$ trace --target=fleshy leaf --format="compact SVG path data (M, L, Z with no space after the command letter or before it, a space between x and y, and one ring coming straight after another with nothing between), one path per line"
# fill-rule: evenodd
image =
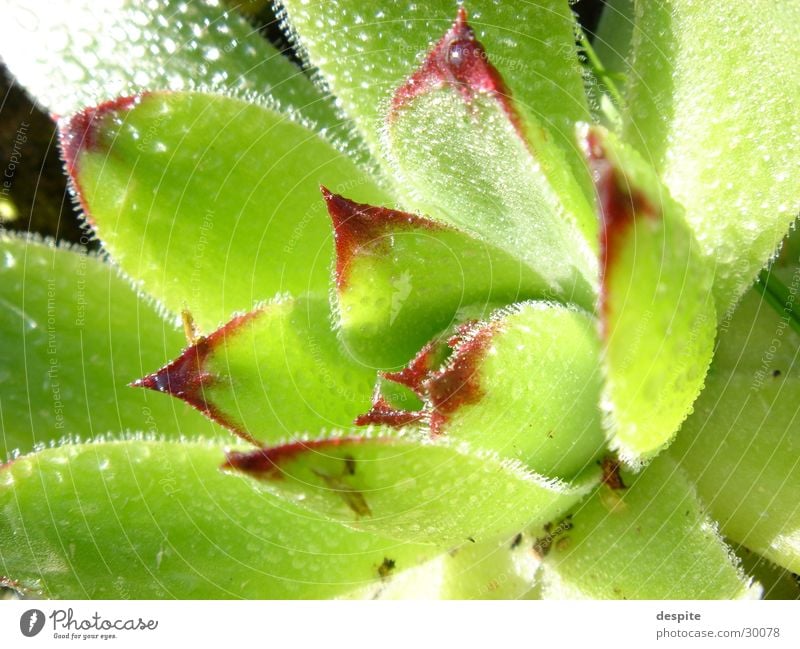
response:
M308 3L303 0L282 0L289 26L312 64L317 66L324 82L338 98L346 112L352 117L377 157L381 155L379 142L385 110L397 86L414 71L436 40L452 25L456 4L450 0L434 0L423 3L403 3L387 0L365 3L355 0L330 0L319 3ZM585 174L585 167L573 140L573 125L589 116L574 39L575 20L566 0L541 0L536 3L505 3L492 0L472 0L468 6L476 35L485 46L488 58L502 73L518 103L542 123L576 174Z
M345 353L330 326L330 316L327 299L285 298L271 302L256 310L237 318L185 350L179 357L155 373L136 381L136 385L166 393L184 400L243 438L257 443L276 444L298 433L317 433L326 429L350 427L355 417L369 407L375 375L373 371L356 363Z
M800 433L797 423L800 412L800 336L752 290L745 297L730 322L721 328L718 350L708 375L706 387L696 405L694 414L687 420L670 452L695 482L698 491L726 536L796 573L800 573Z
M717 310L721 317L734 305L772 255L800 209L800 159L800 132L795 111L786 109L786 98L800 96L800 78L793 63L800 58L800 48L795 27L800 18L799 2L729 2L725 0L663 0L638 13L634 35L627 135L659 170L673 197L686 208L686 216L704 255L716 270L714 287Z
M530 525L546 521L575 504L589 489L594 476L572 486L535 475L512 461L501 460L489 453L471 452L466 445L448 445L442 442L432 443L415 435L377 429L361 437L330 437L241 453L229 452L227 467L253 477L268 491L356 529L371 531L407 541L440 544L459 544L470 539L478 542L513 533Z
M793 573L750 551L745 548L739 548L736 553L741 559L743 571L761 584L764 592L762 598L768 600L800 600L800 579Z
M402 181L398 189L408 205L432 217L459 227L520 258L546 282L553 296L572 300L589 309L593 305L596 265L592 251L596 241L596 216L548 134L532 117L521 114L496 70L492 66L462 15L434 48L416 72L395 92L387 119L385 142L395 171Z
M454 442L466 441L473 447L491 450L520 461L532 470L549 477L573 480L594 464L606 446L598 405L600 392L599 351L594 319L580 310L546 302L528 302L496 313L491 320L465 324L447 343L454 349L443 366L432 363L425 365L433 349L425 349L404 372L385 374L389 378L415 389L425 402L422 412L416 414L416 419L427 422L433 436L443 436ZM366 421L381 421L381 414L373 408Z
M542 294L547 288L528 267L512 256L449 226L418 216L386 208L363 205L326 191L325 196L334 227L337 253L336 276L339 324L343 338L351 351L366 362L386 368L405 364L426 342L464 316L468 310L471 315L485 310L489 305L509 303Z
M319 598L335 596L385 579L378 569L388 557L398 573L431 557L431 548L377 538L321 519L217 470L223 447L204 443L127 441L65 446L26 456L0 468L0 578L33 595L68 599Z
M510 537L478 543L468 541L461 546L439 555L428 562L397 575L389 582L370 586L351 595L359 599L445 599L465 600L469 599L492 600L531 599L535 593L537 562L530 550L530 542L526 534L518 533Z
M161 364L184 339L181 333L160 318L153 307L140 299L118 271L95 256L32 241L0 236L0 433L0 461L17 448L27 453L37 444L45 444L65 437L101 435L139 428L150 433L169 437L226 434L184 405L166 401L127 387L129 381L146 368Z
M712 521L704 512L690 483L668 456L657 459L640 474L622 473L626 488L614 489L604 484L568 518L554 523L544 532L537 545L544 556L544 598L648 599L730 599L757 595L757 589L749 586L738 567L732 553L719 536Z
M605 349L604 366L607 375L603 402L611 444L627 462L636 465L654 456L673 438L701 389L712 354L716 324L711 284L711 275L678 206L665 191L643 159L604 130L595 127L587 135L587 153L593 165L603 221L602 242L602 291L600 308Z
M109 4L80 0L65 0L55 5L12 1L0 25L3 60L26 88L53 113L64 116L103 102L149 90L183 90L204 89L234 93L243 98L268 95L285 108L311 119L322 126L333 126L340 122L332 105L297 68L265 39L235 11L228 11L212 0L159 0L147 3L125 0Z
M602 62L606 73L618 79L623 75L626 79L629 73L630 59L629 55L634 27L634 0L605 0L602 13L599 21L593 44L594 50ZM619 83L619 87L624 87L625 83Z
M104 245L124 271L142 282L142 287L176 313L187 305L203 331L211 331L236 311L249 311L255 303L285 290L297 294L328 289L333 248L331 230L318 189L322 180L336 191L352 187L355 194L372 202L386 202L386 196L350 161L309 130L268 109L225 97L199 93L155 93L86 110L61 125L62 147L81 202Z

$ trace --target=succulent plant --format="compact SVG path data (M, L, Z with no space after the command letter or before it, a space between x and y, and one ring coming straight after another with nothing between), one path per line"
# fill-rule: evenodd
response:
M4 234L0 267L0 423L8 462L0 467L0 577L22 592L50 598L267 597L739 598L774 594L796 598L800 556L800 489L798 247L787 235L800 207L800 123L790 104L800 93L796 2L698 0L610 1L591 45L565 0L513 2L282 0L278 16L303 64L302 70L260 36L238 12L214 2L121 1L112 6L72 1L36 12L20 3L0 25L4 59L21 83L58 118L62 155L90 237L99 239L104 255Z

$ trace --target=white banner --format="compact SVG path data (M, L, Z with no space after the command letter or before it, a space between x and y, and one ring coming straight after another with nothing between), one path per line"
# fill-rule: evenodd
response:
M263 647L331 649L435 647L448 648L552 648L565 646L608 647L619 649L630 647L708 646L727 647L800 647L800 604L796 602L571 602L567 601L447 602L408 601L404 602L160 601L106 601L88 602L0 601L0 647L161 647Z

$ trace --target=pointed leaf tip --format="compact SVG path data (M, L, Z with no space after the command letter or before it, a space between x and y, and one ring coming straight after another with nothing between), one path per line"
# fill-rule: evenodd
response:
M443 229L441 225L429 219L409 213L355 202L340 195L332 193L325 187L320 188L333 224L336 250L336 285L341 288L346 282L348 269L354 255L359 248L378 239L390 229Z
M604 343L603 364L607 376L602 400L606 430L612 447L627 465L638 467L652 459L671 441L700 391L713 351L716 322L711 290L713 278L712 268L706 264L684 218L684 212L661 183L656 171L635 151L606 130L596 126L584 142L601 209L601 278L600 307L601 335Z
M119 586L124 580L125 594L138 599L186 598L311 599L344 596L358 586L384 587L377 569L388 555L397 563L397 572L434 556L437 548L397 542L378 535L355 531L265 492L261 485L218 470L224 450L223 445L197 441L169 442L130 440L100 443L63 445L19 458L0 487L0 533L4 539L14 536L16 529L28 529L31 542L18 544L12 554L4 541L0 584L19 580L16 586L33 595L59 599L108 599L120 596ZM38 565L44 553L57 566L70 566L43 574ZM68 489L59 488L65 464L75 471ZM335 496L364 511L356 493L342 493ZM158 520L158 532L142 533L151 529ZM357 459L349 465L360 473ZM71 525L80 510L80 524ZM58 542L68 534L69 544ZM289 479L277 484L288 487ZM346 468L340 459L337 468Z
M546 522L574 505L588 491L590 484L584 481L571 485L541 480L492 456L469 452L465 447L434 443L414 435L400 436L387 429L376 429L374 437L329 438L312 442L296 442L242 454L230 453L225 468L239 470L253 479L255 486L334 521L363 530L371 530L407 542L413 540L449 547L469 536L478 540L500 537L526 525Z
M489 347L497 326L493 322L471 321L460 326L455 335L446 340L446 345L433 341L427 344L404 369L396 372L381 372L383 379L408 387L427 403L422 411L411 411L394 408L376 391L371 410L355 419L355 425L383 424L397 427L420 422L428 424L432 435L441 435L448 418L461 407L481 399L482 391L477 368ZM453 352L446 361L442 351L448 347L452 348Z
M491 322L481 322L461 329L456 337L451 338L447 343L454 348L453 354L443 369L432 374L425 384L429 398L431 410L431 432L435 435L440 433L443 426L451 415L464 405L474 403L480 399L483 393L477 367L491 345L492 337L496 331L496 325Z
M197 343L185 349L183 353L177 358L157 371L151 374L130 383L130 387L141 387L168 394L183 399L199 409L204 410L206 405L201 393L203 385L213 379L202 368L210 350L207 339L201 338Z
M420 411L412 411L395 408L379 393L376 393L370 410L366 413L358 416L354 421L354 426L383 425L398 428L418 423L424 418L424 413Z
M545 122L517 102L462 15L429 51L425 59L395 92L384 125L382 142L393 171L402 181L396 186L404 205L456 226L516 257L529 267L551 293L591 310L594 306L597 279L595 249L597 224L595 215L586 198L590 194L587 177L581 180L569 172L563 153ZM486 158L485 150L502 150L504 155ZM579 172L586 175L586 164L582 160Z
M314 436L321 430L335 430L341 433L352 430L355 417L369 408L375 380L375 370L353 362L330 325L330 307L327 295L312 295L300 298L281 295L267 302L248 314L236 318L208 336L202 336L171 363L151 376L142 379L134 385L159 391L181 399L257 447L279 445L298 432Z
M226 453L226 459L221 468L225 470L234 470L261 479L276 479L284 477L280 466L288 462L302 458L306 454L317 455L324 457L329 455L328 451L344 445L358 444L368 438L346 436L314 440L297 441L270 447L263 447L250 451L230 451ZM353 473L349 465L353 460L345 456L344 473ZM370 443L380 443L380 438L369 438Z
M59 139L64 159L69 173L74 179L76 175L76 163L81 152L85 150L95 150L98 146L98 130L103 119L108 115L127 111L136 106L146 93L137 95L120 97L103 103L94 107L88 107L70 117L59 120Z
M406 367L398 371L392 372L382 372L381 374L385 379L409 388L419 396L424 397L425 392L423 383L434 369L438 361L441 360L441 354L438 352L436 342L429 342L422 348Z
M223 343L226 337L262 312L255 310L246 314L235 317L225 325L208 336L201 336L196 343L187 348L175 359L157 371L130 383L129 387L140 387L163 393L181 399L210 418L233 432L242 439L255 445L262 446L259 442L206 398L205 389L214 383L215 377L205 369L205 363L210 353L219 345Z
M521 462L539 475L570 481L588 475L587 468L600 459L606 445L599 406L602 379L598 370L599 344L594 316L579 309L541 300L521 302L513 307L493 311L487 320L469 320L439 335L418 354L403 371L382 373L382 379L403 385L404 390L379 382L373 401L373 409L355 423L398 425L413 416L418 432L425 432L431 441L457 445L463 443ZM413 397L406 408L409 389L419 397L421 405Z
M417 96L433 89L449 85L455 87L467 103L471 103L475 95L482 92L494 96L499 102L518 132L522 132L519 116L510 100L511 94L498 70L490 63L489 58L482 44L478 41L472 28L468 23L468 14L464 7L460 5L454 24L431 50L420 68L395 92L389 117L393 118L394 114Z
M660 216L658 212L643 193L630 182L610 161L600 134L596 128L590 128L586 137L585 149L598 197L602 225L600 234L601 274L604 279L614 261L616 251L622 243L623 235L640 214L654 219Z
M333 255L330 223L320 201L319 180L323 177L329 186L340 187L352 182L365 201L383 205L389 197L355 162L319 134L276 110L218 93L194 91L155 91L139 96L129 111L109 113L101 119L88 113L76 121L71 135L68 120L62 120L61 130L72 168L74 185L84 210L91 215L104 248L126 275L135 278L142 289L173 313L179 313L190 296L192 315L201 331L212 331L233 313L251 310L255 297L268 298L277 294L328 293ZM226 168L231 172L221 185L219 171ZM81 137L81 123L88 128L93 137ZM83 140L96 146L94 151L80 146ZM308 161L314 159L314 170L308 169ZM254 141L253 132L264 134ZM270 213L266 221L257 215ZM245 276L251 281L234 281Z

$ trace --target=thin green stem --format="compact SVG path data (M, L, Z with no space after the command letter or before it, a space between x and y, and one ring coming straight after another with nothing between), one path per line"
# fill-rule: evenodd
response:
M623 106L623 98L613 79L612 75L605 67L591 45L587 36L583 29L579 29L579 42L582 48L589 66L594 74L604 85L618 107Z
M759 275L756 285L768 304L800 335L800 314L795 303L796 299L796 292L787 287L780 279L772 273L770 269L763 269Z

